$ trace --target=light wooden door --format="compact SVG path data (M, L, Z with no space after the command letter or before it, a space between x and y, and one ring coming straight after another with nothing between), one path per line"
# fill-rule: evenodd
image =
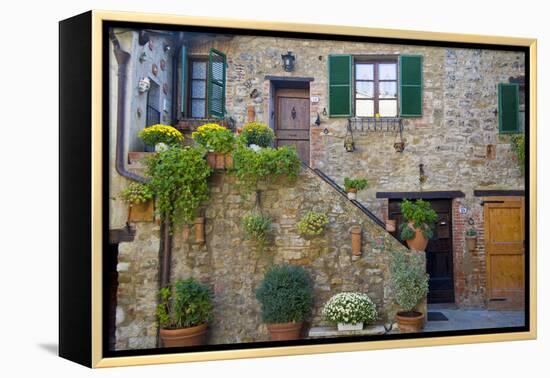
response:
M309 122L310 117L309 100L309 89L285 89L276 90L276 125L275 129L276 137L276 146L290 145L295 147L302 162L309 165L310 151Z
M524 242L525 238L524 221L524 197L489 197L484 199L484 219L487 283L487 293L489 308L508 309L518 309L524 307L524 297L525 279L524 275L525 261L525 253Z

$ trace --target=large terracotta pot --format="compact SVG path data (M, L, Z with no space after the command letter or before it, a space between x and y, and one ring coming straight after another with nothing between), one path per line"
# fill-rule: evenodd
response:
M135 203L130 205L129 209L128 220L130 222L149 222L154 220L154 200L149 200L141 203Z
M204 323L199 325L191 327L178 329L160 329L159 332L163 347L174 347L195 346L204 344L207 329L207 325L208 324Z
M290 322L288 323L275 323L267 324L267 327L270 333L271 340L275 341L288 340L292 340L299 339L303 322Z
M351 235L352 255L355 256L360 256L361 254L361 226L353 226L350 231Z
M477 240L477 236L470 237L466 236L465 238L467 247L470 252L474 251L476 248Z
M233 160L231 154L226 154L214 152L208 152L206 158L208 163L211 168L216 169L222 169L231 168L233 164Z
M420 332L424 325L424 317L423 313L415 311L408 312L398 312L396 315L396 320L398 324L400 333L409 333Z
M429 239L424 236L422 230L419 228L414 228L413 224L409 222L408 227L409 227L415 230L415 237L406 241L410 249L418 251L425 251L429 241Z

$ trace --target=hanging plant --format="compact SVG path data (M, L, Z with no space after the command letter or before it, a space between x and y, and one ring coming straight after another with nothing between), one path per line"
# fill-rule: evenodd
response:
M254 240L262 250L266 242L271 224L271 218L267 216L260 213L251 213L243 217L242 221L242 225L247 239Z
M212 171L204 159L204 151L198 148L184 147L174 147L161 152L154 158L148 161L147 174L151 179L149 185L157 196L157 209L161 216L170 221L172 226L191 222L196 216L197 210L201 204L209 198L207 180Z
M324 231L326 226L329 222L328 218L326 214L312 211L310 211L304 215L297 224L297 228L300 234L304 236L312 236L321 235Z
M148 201L153 198L154 194L149 185L141 183L135 182L131 182L128 186L119 193L120 198L125 202L131 205L136 204L144 203Z
M522 172L523 174L525 167L525 138L524 134L520 134L516 135L511 136L511 145L513 150L515 154L519 165Z

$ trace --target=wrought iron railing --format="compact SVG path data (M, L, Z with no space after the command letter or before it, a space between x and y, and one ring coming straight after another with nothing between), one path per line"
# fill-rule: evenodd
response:
M379 132L387 132L402 133L403 129L403 123L401 118L397 117L355 117L348 119L349 125L352 130L360 133Z

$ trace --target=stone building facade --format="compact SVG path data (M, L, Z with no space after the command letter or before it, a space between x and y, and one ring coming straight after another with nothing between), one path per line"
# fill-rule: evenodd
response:
M525 73L525 56L522 52L509 51L290 38L198 34L194 33L151 33L152 43L139 44L139 31L118 30L124 50L131 52L128 113L125 138L128 152L142 150L136 131L146 126L146 114L138 110L147 106L146 96L136 89L140 77L148 76L166 89L160 98L161 122L175 125L187 133L200 121L191 119L193 102L189 65L194 60L207 62L212 48L225 55L224 119L231 127L238 128L251 119L270 125L281 140L278 128L280 113L277 91L281 89L302 90L307 94L307 131L300 143L307 143L305 162L342 186L345 177L365 177L369 183L368 189L358 193L358 201L383 221L389 218L391 204L404 198L421 198L449 201L449 217L445 219L449 244L447 260L454 302L462 308L489 307L488 282L483 201L493 194L522 196L525 180L512 149L509 135L500 131L498 84L520 80ZM406 248L309 169L303 169L296 184L278 183L275 188L266 188L263 203L276 220L277 236L269 251L275 262L289 262L304 265L314 275L316 299L320 303L335 290L367 290L380 308L386 322L395 310L390 303L392 296L388 283L387 250ZM253 289L267 263L263 257L254 257L254 247L243 240L238 227L240 217L254 204L239 197L227 175L217 174L212 178L211 200L207 205L207 244L200 246L175 234L173 253L173 277L194 275L212 285L217 295L216 312L221 320L213 324L212 343L241 342L266 339L266 331L260 325L258 305L253 298ZM413 117L395 115L385 126L376 130L364 128L364 121L382 124L384 117L357 117L356 104L351 100L351 113L344 117L332 117L330 106L330 55L350 55L352 64L352 91L357 85L356 62L395 62L397 107L401 106L399 57L408 55L421 56L422 92L421 115ZM134 241L119 243L117 322L117 349L155 346L156 334L154 319L158 273L159 227L152 223L138 224ZM305 242L289 227L301 210L311 206L322 208L330 212L332 228L327 239ZM111 161L111 184L110 229L125 227L127 208L115 196L128 182L117 174ZM357 262L350 261L348 228L355 223L363 225L363 257ZM470 252L465 246L464 234L467 228L475 228L479 234L476 249ZM111 141L115 140L116 88L111 86ZM296 57L292 71L284 70L280 56L289 51ZM345 152L344 143L352 135L355 148L353 152ZM151 70L153 64L160 66L160 60L166 60L166 68L154 75ZM395 152L395 141L404 141L404 151ZM111 56L111 78L116 77L116 62ZM313 323L320 322L317 303ZM114 156L114 141L110 152Z

